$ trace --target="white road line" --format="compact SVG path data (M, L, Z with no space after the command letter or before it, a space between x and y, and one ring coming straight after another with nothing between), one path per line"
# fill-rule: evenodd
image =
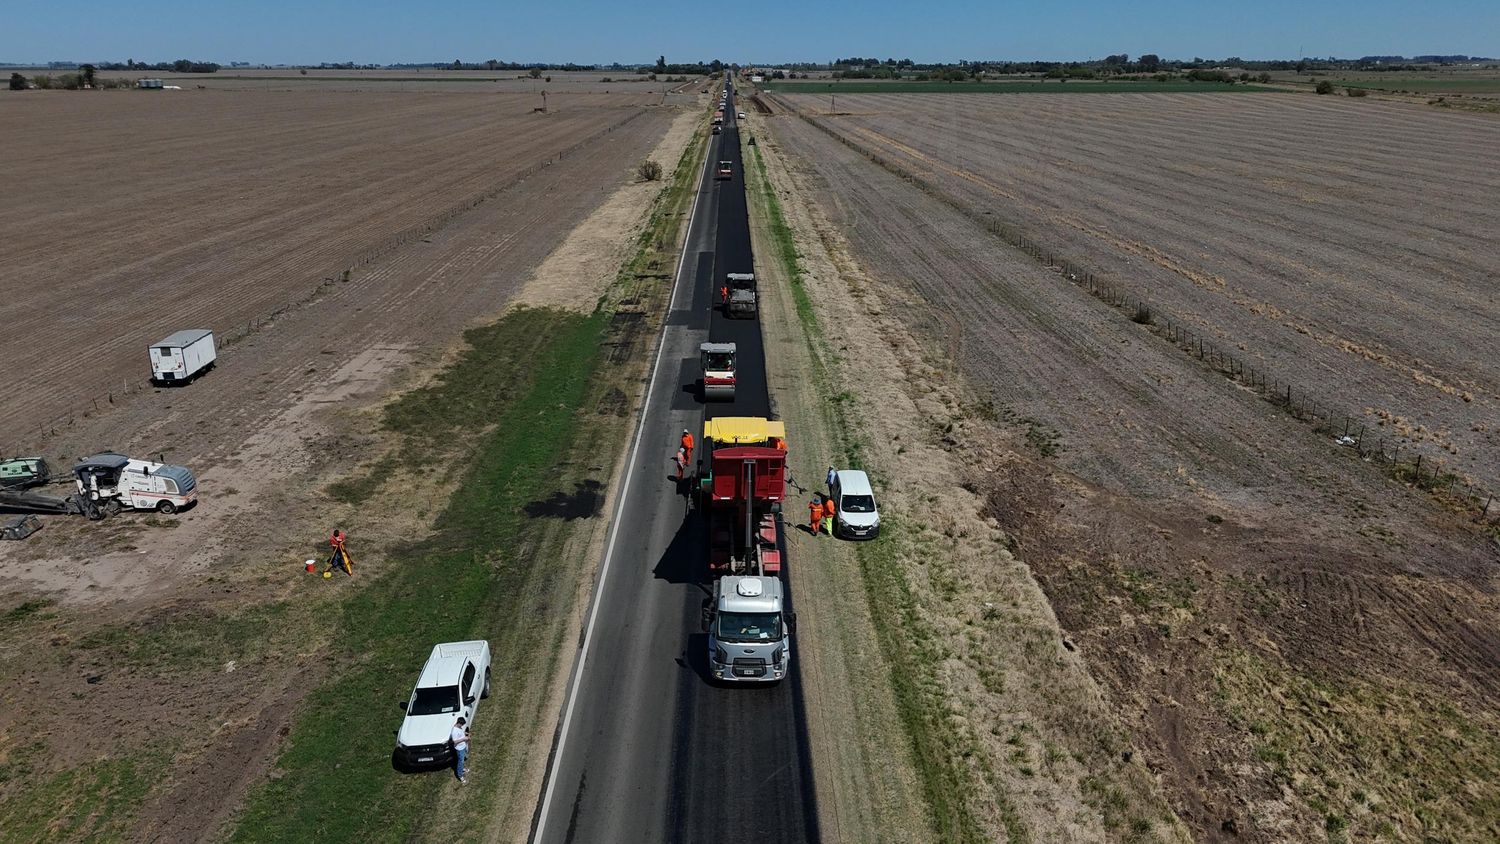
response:
M660 336L651 378L643 404L637 429L613 518L610 537L601 566L583 641L571 680L571 685L535 828L530 840L534 842L542 841L555 788L588 655L604 588L621 528L621 518L626 501L651 405L651 400L660 375L660 369L672 312L675 307L688 254L705 173L711 157L706 154L704 166L700 171L695 184L695 197L684 237L682 251ZM712 136L708 137L711 152Z

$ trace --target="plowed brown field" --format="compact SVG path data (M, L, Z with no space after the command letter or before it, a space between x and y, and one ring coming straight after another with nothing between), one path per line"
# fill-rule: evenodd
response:
M248 325L309 298L350 269L350 286L382 284L362 270L400 246L412 243L469 208L497 196L501 190L541 173L567 151L606 166L604 170L570 169L580 183L547 190L586 191L600 178L616 182L631 156L641 157L665 128L666 114L647 107L661 95L581 94L553 98L551 114L534 114L535 97L519 94L181 92L34 92L8 97L0 121L7 149L0 164L0 267L0 350L7 362L7 398L0 410L0 450L36 447L51 435L42 428L149 376L146 346L182 327L209 327L231 341ZM545 210L534 205L527 219L541 220ZM517 229L494 238L498 244L517 237Z
M961 443L976 471L954 481L989 491L992 513L1045 588L1061 622L1108 689L1181 817L1201 840L1483 840L1500 832L1496 684L1500 660L1499 546L1470 523L1384 475L989 233L982 211L1025 225L1034 238L1123 280L1247 357L1354 404L1422 419L1469 459L1464 468L1492 474L1498 365L1483 349L1500 309L1484 292L1500 263L1483 245L1500 212L1482 199L1495 180L1500 122L1386 106L1366 110L1296 96L840 97L841 116L818 115L826 99L772 97L779 115L764 119L780 146L800 159L800 176L879 282L867 293L914 325L975 390L973 417L994 419L1000 445L980 436ZM926 190L841 143L819 126L934 186ZM1289 150L1288 137L1317 139Z
M1491 118L1386 104L1286 95L1247 97L1131 94L1108 96L860 95L839 98L840 115L824 125L929 179L969 207L1027 229L1049 247L1118 281L1203 334L1385 436L1402 440L1493 489L1500 487L1500 356L1483 352L1500 333L1500 252L1494 248L1500 221L1500 123ZM781 98L803 109L822 110L827 100L797 94Z

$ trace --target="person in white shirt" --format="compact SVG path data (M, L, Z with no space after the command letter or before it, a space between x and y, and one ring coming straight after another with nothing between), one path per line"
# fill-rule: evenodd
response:
M465 764L470 734L466 724L466 718L459 717L450 733L450 741L455 749L456 757L456 776L460 783L465 783Z
M826 485L831 495L837 478L837 473L834 467L830 466L827 473L826 480Z

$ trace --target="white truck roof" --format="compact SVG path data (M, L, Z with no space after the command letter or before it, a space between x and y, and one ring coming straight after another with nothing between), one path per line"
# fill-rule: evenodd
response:
M836 473L841 493L848 495L874 495L867 474L861 470L841 470Z
M155 347L180 347L189 345L213 333L208 329L188 329L175 332L155 344L151 345Z
M768 576L725 576L718 581L718 609L722 611L737 612L782 612L782 584L777 578Z
M469 657L480 657L488 648L488 643L484 639L460 642L437 644L433 649L418 681L418 687L433 687L459 684L463 661Z

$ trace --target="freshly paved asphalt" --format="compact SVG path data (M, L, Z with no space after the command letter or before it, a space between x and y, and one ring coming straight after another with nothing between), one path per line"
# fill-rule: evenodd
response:
M700 612L708 587L704 525L677 490L671 460L684 427L700 436L705 415L767 416L770 409L759 320L726 320L713 308L724 273L753 271L739 138L731 98L722 135L712 137L693 219L632 466L616 518L583 669L574 680L533 833L539 842L799 842L819 839L796 647L789 678L776 686L721 687L709 684ZM698 344L707 340L737 342L739 366L735 401L704 405L697 397ZM712 173L719 159L732 162L734 179L717 182Z

